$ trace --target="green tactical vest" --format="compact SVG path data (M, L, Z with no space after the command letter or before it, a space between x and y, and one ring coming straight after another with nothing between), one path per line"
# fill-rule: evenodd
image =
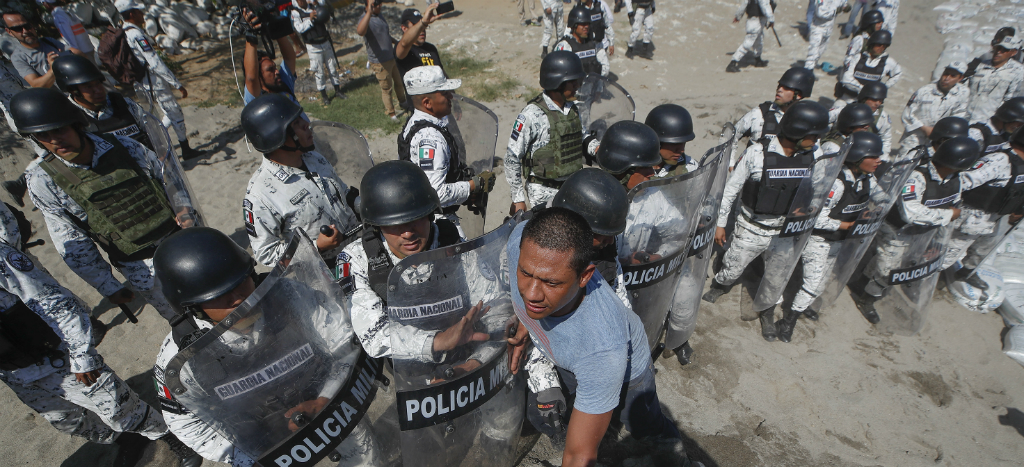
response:
M688 173L688 169L685 163L682 159L666 173L668 174L661 176L657 176L651 177L652 180L657 179L663 179L672 178L683 174ZM626 176L626 180L630 179ZM682 157L685 158L685 153Z
M845 141L845 137L842 133L837 130L830 130L825 136L820 139L819 144L820 146L827 142L831 142L841 147Z
M572 174L583 168L582 125L578 111L574 106L567 116L558 110L550 110L543 99L543 94L530 101L542 110L548 118L550 138L548 144L532 153L527 164L523 164L524 177L529 181L535 178L551 181L563 181ZM531 169L535 176L530 175Z
M128 152L112 135L96 135L114 146L101 157L97 166L91 169L82 169L69 166L60 161L50 152L46 155L40 165L65 192L84 209L87 215L87 229L94 238L115 261L127 258L133 254L152 246L155 242L177 229L174 214L166 198L161 184L144 173Z

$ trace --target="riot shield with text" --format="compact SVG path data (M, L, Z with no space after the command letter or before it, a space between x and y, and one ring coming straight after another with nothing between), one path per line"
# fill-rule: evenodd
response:
M880 299L873 304L881 321L874 326L887 332L904 335L914 335L922 329L927 316L928 308L940 275L938 270L941 266L951 232L952 227L925 226L912 224L896 229L886 223L880 229L875 242L878 247L873 263L877 274L875 280L884 280L886 286Z
M155 116L149 113L142 113L142 123L147 134L153 150L162 166L162 184L171 207L175 213L179 225L184 228L196 226L205 226L206 222L199 205L195 192L191 187L178 158L166 129Z
M610 125L619 121L635 119L635 104L631 96L623 87L598 74L590 73L584 78L576 96L576 105L581 117L584 135L594 134L599 141Z
M619 257L623 272L624 285L629 294L633 310L643 321L651 349L657 345L673 305L673 300L701 213L700 209L709 191L710 186L721 166L723 149L716 158L693 171L671 178L646 181L633 188L628 195L630 203L626 228L622 235L625 243L619 250L627 255Z
M917 151L916 155L885 166L877 180L877 189L872 189L867 207L848 232L835 256L826 267L826 272L819 291L811 291L818 297L811 307L816 310L824 310L831 306L839 296L857 269L864 255L868 250L876 233L884 221L885 217L896 201L906 181L925 155L924 151Z
M827 154L814 161L798 187L779 235L773 237L769 245L763 254L764 262L764 272L753 296L752 311L759 312L775 305L781 297L800 258L802 252L812 232L815 221L823 206L853 142L848 138L837 153Z
M362 133L350 126L336 122L318 120L310 123L314 136L314 144L317 152L324 156L333 167L338 177L349 187L359 187L363 176L374 164L367 140Z
M377 446L368 419L363 417L375 396L381 364L364 354L354 333L341 289L333 281L315 246L300 229L296 229L283 259L249 297L225 319L174 356L165 369L166 384L174 398L239 449L263 465L312 466L336 450L344 456L357 455L368 464L375 463L374 457L387 446Z
M712 254L712 247L724 188L729 172L727 168L735 136L735 129L732 123L727 123L719 140L719 145L709 150L702 158L702 166L718 164L704 199L697 211L696 228L680 270L680 276L671 305L665 337L666 348L675 349L687 342L695 329L703 288L707 279L707 271Z
M525 411L525 382L510 373L505 336L514 316L508 284L506 245L510 234L523 216L519 214L494 230L467 242L406 257L395 266L388 279L388 309L394 367L400 440L404 466L512 466ZM452 347L442 342L440 333L461 325L473 326L477 340Z
M467 167L472 172L464 174L465 177L470 177L485 171L493 171L499 124L497 116L487 107L476 101L456 93L452 102L452 112L448 119L448 128L456 140ZM465 206L458 211L459 220L467 239L479 237L484 234L487 197L484 193L480 198L471 200L471 206Z

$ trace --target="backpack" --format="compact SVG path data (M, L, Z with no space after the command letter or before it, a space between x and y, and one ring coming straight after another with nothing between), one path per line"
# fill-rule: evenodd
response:
M147 67L136 58L128 42L124 29L110 25L101 37L98 49L98 53L100 60L106 67L112 76L120 83L129 84L139 81L146 75Z

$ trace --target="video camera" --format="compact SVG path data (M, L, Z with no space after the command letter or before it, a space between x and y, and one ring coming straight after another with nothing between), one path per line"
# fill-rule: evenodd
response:
M238 0L236 6L242 15L240 22L245 33L263 37L272 41L288 36L293 32L290 18L284 13L291 5L290 0ZM257 18L258 26L254 27L245 20L244 10L253 11Z

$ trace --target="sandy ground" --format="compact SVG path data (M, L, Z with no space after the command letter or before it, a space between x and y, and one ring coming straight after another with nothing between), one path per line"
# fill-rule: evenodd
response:
M739 320L739 288L713 305L704 304L693 339L694 363L682 368L671 358L657 362L660 400L687 435L691 456L709 465L1020 465L1024 415L1017 407L1024 401L1024 371L1000 352L1001 321L998 316L972 314L938 292L923 331L914 337L880 334L861 317L846 294L815 323L800 321L791 344L763 342L757 323ZM723 122L734 121L753 106L773 96L774 84L785 69L806 57L806 41L800 36L805 2L782 2L776 16L782 48L766 37L764 58L771 62L766 69L745 68L738 75L723 72L743 34L742 24L730 24L738 1L664 1L658 4L655 60L623 58L629 28L624 12L616 17L616 48L611 69L636 101L638 121L659 103L674 102L689 108L694 117L698 136L688 151L695 157L713 145ZM247 150L238 125L238 107L185 108L192 143L212 152L209 156L184 164L210 224L247 245L238 207L247 181L261 157ZM542 28L519 26L514 2L506 0L460 0L461 15L435 23L427 40L465 49L535 89ZM140 312L140 323L134 326L60 262L38 212L27 212L45 246L30 250L57 278L93 307L93 314L112 326L99 350L114 369L150 400L154 399L150 369L168 326L149 306ZM0 392L0 458L5 465L107 466L114 458L114 449L59 434L4 387ZM943 42L933 27L938 0L903 2L898 32L890 54L903 65L904 78L890 93L887 107L900 135L899 113L912 92L927 82ZM528 437L520 466L560 465L560 455L543 439ZM509 127L528 95L488 104L500 118L499 156L503 151ZM0 159L0 168L6 177L17 174L26 156L17 139L5 132L2 143L14 151ZM499 222L509 203L508 186L500 176L489 211L489 225ZM367 134L376 160L394 159L394 135ZM603 457L602 465L644 466L650 462L641 452ZM154 444L141 466L176 466L163 444ZM814 97L828 105L835 80L820 71ZM823 60L839 64L846 45L836 30ZM208 65L222 71L231 69L225 57ZM208 79L206 71L185 79Z

